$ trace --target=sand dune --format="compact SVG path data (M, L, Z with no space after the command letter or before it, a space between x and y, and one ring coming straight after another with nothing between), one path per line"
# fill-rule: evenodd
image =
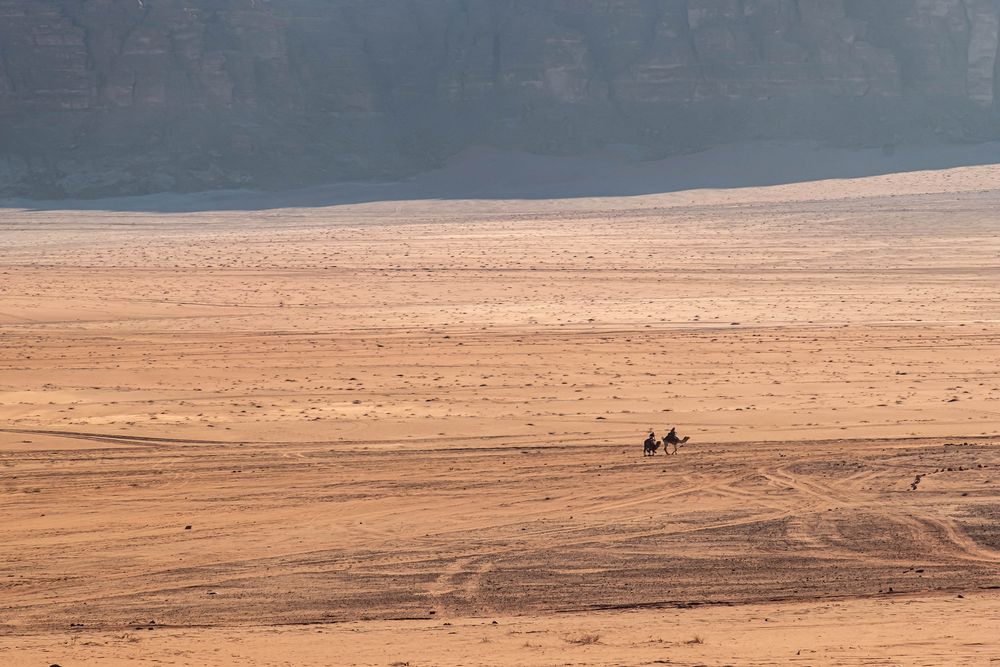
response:
M1000 658L997 639L1000 329L996 167L986 166L817 183L628 197L521 200L391 201L322 207L170 214L105 211L6 210L0 219L0 507L0 664L408 664L985 664ZM641 457L644 430L675 425L693 439L677 456Z

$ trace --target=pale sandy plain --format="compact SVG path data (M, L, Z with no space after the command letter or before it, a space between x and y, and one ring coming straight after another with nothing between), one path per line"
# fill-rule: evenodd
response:
M1000 167L977 167L845 181L622 198L515 201L412 201L262 211L177 214L3 210L0 226L0 665L395 665L1000 664ZM642 458L644 430L672 426L693 437L676 457Z

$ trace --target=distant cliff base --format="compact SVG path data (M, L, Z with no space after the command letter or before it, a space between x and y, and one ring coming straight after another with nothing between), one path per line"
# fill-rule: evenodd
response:
M403 3L396 0L0 0L0 195L55 199L231 188L286 189L345 180L389 180L434 168L469 146L488 145L549 155L583 155L617 143L635 146L640 158L653 159L741 141L814 141L836 147L875 147L891 152L896 145L989 141L1000 137L997 113L1000 85L1000 0L423 0Z

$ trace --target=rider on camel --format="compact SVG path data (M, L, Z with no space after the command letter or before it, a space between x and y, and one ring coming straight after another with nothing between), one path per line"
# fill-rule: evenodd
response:
M686 441L679 438L676 432L676 427L672 427L668 433L663 439L664 451L665 455L671 453L668 449L670 445L673 445L673 452L674 454L678 453L678 445Z

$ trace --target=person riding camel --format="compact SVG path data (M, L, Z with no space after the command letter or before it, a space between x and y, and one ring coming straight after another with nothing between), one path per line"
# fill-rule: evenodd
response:
M673 444L673 454L678 454L678 445L687 441L687 438L682 439L677 436L676 428L672 427L668 433L663 439L664 451L665 454L670 454L669 446Z
M644 455L654 455L659 446L657 439L654 432L650 431L649 435L644 442Z

